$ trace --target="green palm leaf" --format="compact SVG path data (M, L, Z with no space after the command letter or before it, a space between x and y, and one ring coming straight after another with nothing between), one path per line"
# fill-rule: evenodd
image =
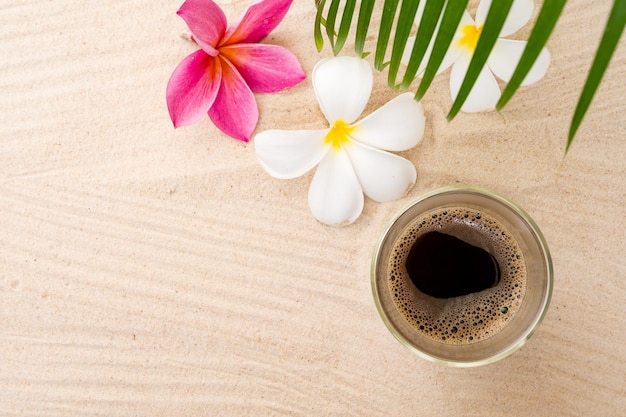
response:
M469 0L426 0L424 11L417 30L416 38L403 74L401 62L414 21L420 0L378 0L383 2L374 58L374 67L380 71L388 67L388 82L391 87L408 88L416 78L417 73L425 58L429 45L433 44L431 53L415 96L419 100L426 94L451 43L463 13ZM626 23L626 0L615 0L601 41L571 123L566 152L569 148L596 91L620 38ZM526 47L509 83L504 90L496 108L501 110L513 96L532 67L549 38L567 0L545 0L532 30ZM473 87L495 43L511 8L513 0L497 0L492 2L473 56L459 92L448 114L449 121L457 114ZM314 40L319 51L323 48L322 25L335 55L341 51L347 40L357 7L355 0L315 0L317 11L314 30ZM362 0L359 8L354 47L357 56L364 56L365 43L373 16L376 0ZM341 16L341 23L336 31L337 16ZM398 76L402 79L400 85L395 84ZM387 58L389 46L392 51Z
M393 45L388 74L388 83L390 87L395 88L396 84L396 79L402 57L418 7L420 0L415 0L413 1L403 1L399 13L396 33L393 41Z
M451 43L457 28L467 5L468 0L449 0L446 4L438 31L434 41L433 48L421 82L416 93L416 98L421 100L429 88L440 66Z
M444 2L431 1L426 3L424 9L422 17L419 23L419 27L410 57L401 86L401 88L408 88L415 78L418 70L425 56L429 43L435 34L435 30L444 6Z
M513 0L500 0L492 2L491 6L488 12L484 26L460 89L447 118L451 121L461 108L468 96L485 64L503 26L513 3Z
M375 0L363 0L361 4L355 38L355 51L359 57L364 55L364 46L375 2Z
M384 60L391 33L391 29L393 25L399 0L384 0L383 9L377 44L374 61L374 65L376 69L381 70L384 68Z
M615 50L626 24L626 0L615 0L602 38L587 79L580 97L571 123L565 152L567 153L570 147L577 130L581 122L603 77L605 71Z
M333 51L335 55L339 53L343 47L347 38L348 33L350 29L356 4L356 0L347 0L345 6L343 13L342 19L340 25L337 35L337 39L335 44L333 47ZM334 22L336 10L339 4L339 0L333 0L331 4L331 10L335 9L333 15L333 22L331 23L327 20L327 30L330 26L332 32L334 29Z
M340 0L331 0L330 6L326 18L326 33L334 52L336 49L335 47L336 43L335 30L334 30L336 18L339 8Z
M322 50L324 42L321 29L322 26L323 14L325 4L325 0L315 0L315 3L317 10L314 27L314 40L318 51Z
M511 78L504 90L499 101L496 106L496 109L501 110L512 97L517 90L532 67L546 43L555 25L558 20L567 0L546 0L543 5L540 11L535 24L529 37L527 45Z

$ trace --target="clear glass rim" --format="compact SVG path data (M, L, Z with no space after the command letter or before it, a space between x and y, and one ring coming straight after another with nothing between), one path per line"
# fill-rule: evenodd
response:
M530 215L522 208L514 202L498 193L488 189L471 185L455 185L434 189L422 194L409 202L396 213L384 228L375 246L371 264L371 283L373 296L377 310L385 325L397 340L412 352L417 355L432 362L448 366L465 368L484 365L498 361L508 356L524 345L535 332L547 314L553 291L553 265L549 249L543 233ZM381 302L377 281L377 273L378 265L381 260L381 251L396 223L409 209L427 199L438 195L452 193L470 193L479 194L495 200L517 213L530 227L540 246L541 251L544 257L547 271L547 286L540 313L527 331L521 334L520 338L499 353L482 359L469 361L456 361L434 356L417 348L398 331L385 312Z

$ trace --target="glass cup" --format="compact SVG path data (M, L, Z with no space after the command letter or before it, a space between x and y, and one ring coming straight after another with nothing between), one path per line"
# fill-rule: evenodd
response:
M537 225L525 211L509 200L491 191L471 186L455 186L438 189L421 196L399 212L386 227L375 249L371 269L372 291L377 308L386 326L395 337L410 350L419 356L434 362L454 367L469 367L492 363L509 355L522 346L536 330L546 313L550 302L553 285L553 267L547 244ZM393 249L399 238L416 219L431 211L450 207L462 207L488 214L499 222L504 229L508 231L517 242L522 253L526 268L526 288L524 296L513 318L496 332L488 337L466 344L445 343L426 336L404 317L394 301L389 280L389 263Z

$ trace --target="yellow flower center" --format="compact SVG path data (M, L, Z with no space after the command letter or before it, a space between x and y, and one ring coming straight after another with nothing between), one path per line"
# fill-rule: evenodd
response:
M334 124L326 135L324 139L324 144L330 144L333 149L337 150L341 149L342 145L348 141L349 134L355 130L356 126L349 125L344 121L338 118Z
M463 35L459 40L459 45L468 49L473 52L475 49L483 28L483 25L479 26L471 25L466 25L461 28Z

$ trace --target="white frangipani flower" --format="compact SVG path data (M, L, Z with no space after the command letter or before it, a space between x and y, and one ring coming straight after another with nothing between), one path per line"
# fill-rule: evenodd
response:
M414 165L406 159L385 151L404 151L414 146L421 140L424 130L425 120L421 105L409 93L398 96L359 122L354 123L366 106L372 90L373 78L371 67L364 59L353 57L336 57L319 62L313 70L312 81L316 96L324 115L330 124L330 128L318 130L271 130L258 133L254 141L257 158L265 170L274 177L284 179L294 178L302 175L318 165L309 189L308 201L311 212L320 222L333 226L342 226L352 223L360 216L364 205L364 193L373 200L381 202L402 198L416 181L416 171Z
M532 16L534 8L534 0L514 0L512 7L492 51L475 84L461 109L465 112L476 112L494 110L501 94L498 83L494 76L508 83L528 42L501 38L511 35L526 25ZM477 8L475 21L465 11L451 44L438 71L439 74L452 66L450 77L450 87L452 100L456 99L469 65L485 22L492 0L481 0ZM546 74L550 61L550 54L544 47L535 63L521 85L526 86L539 81ZM407 43L402 61L407 65L416 37L410 37ZM432 47L431 42L418 71L419 76L423 75ZM425 2L421 2L415 20L418 25L422 16Z

